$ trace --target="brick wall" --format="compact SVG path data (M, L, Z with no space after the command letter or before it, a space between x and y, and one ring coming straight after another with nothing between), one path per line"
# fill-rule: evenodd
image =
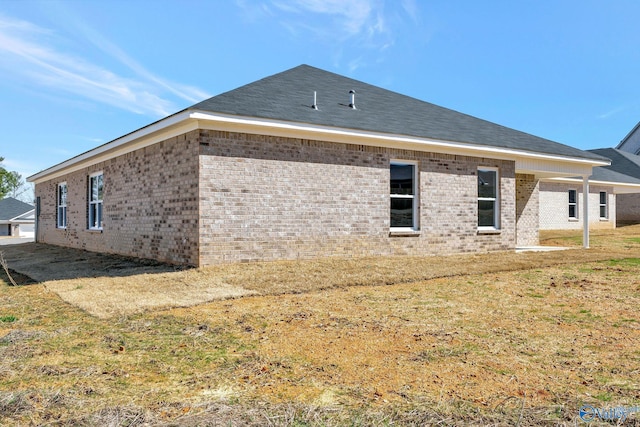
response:
M517 246L534 246L539 244L539 181L535 179L535 175L525 174L516 174L516 212Z
M640 194L618 194L616 197L616 215L617 223L622 224L635 224L640 223Z
M154 259L181 264L198 264L198 132L191 132L148 147L91 166L56 179L35 185L36 196L41 198L41 213L39 218L38 241L47 243L96 251ZM103 231L88 230L87 211L88 175L103 171L104 181L103 210ZM66 229L56 229L56 185L66 181L68 188L67 214L68 224Z
M203 130L200 135L200 263L207 264L265 259L304 258L340 255L351 256L408 254L412 255L437 254L513 249L515 245L515 174L513 162L315 141ZM391 160L418 161L420 194L419 203L420 232L414 236L389 236L389 164ZM477 166L499 167L501 183L501 233L479 234L477 228Z
M112 159L37 185L35 194L42 199L37 240L47 243L184 264L201 265L252 260L269 260L331 256L408 255L443 254L514 249L516 239L516 182L514 162L306 140L199 130ZM391 160L417 161L419 173L419 232L414 235L389 235L389 164ZM479 233L477 227L477 170L478 166L499 168L501 199L500 233ZM104 174L103 231L90 231L87 226L87 197L88 175L100 171ZM56 229L56 191L58 182L68 182L68 229Z
M583 229L583 198L582 183L574 184L540 182L540 230L568 229ZM610 229L616 227L616 195L614 195L612 187L589 185L589 219L590 229ZM568 189L573 189L577 191L578 201L577 207L578 219L570 219L568 211ZM607 191L608 207L608 214L607 219L603 219L599 218L599 192Z

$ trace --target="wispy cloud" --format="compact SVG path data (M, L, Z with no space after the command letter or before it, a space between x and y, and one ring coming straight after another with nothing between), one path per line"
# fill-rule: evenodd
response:
M195 87L167 81L152 73L135 60L128 55L120 48L105 38L100 34L80 20L74 18L73 23L87 40L95 46L133 71L140 77L178 97L193 103L198 102L210 96L205 92Z
M125 77L103 67L89 62L73 52L64 51L57 47L58 36L51 30L37 26L29 22L0 15L0 66L8 73L14 73L14 78L27 79L27 83L37 85L50 91L66 93L136 113L156 117L162 117L174 112L177 108L169 98L163 95L167 92L186 100L193 102L206 98L206 94L198 89L182 85L173 85L152 74L117 47L96 33L86 29L94 44L135 72L139 78Z
M608 111L597 116L598 119L603 119L601 120L607 119L616 115L624 111L629 107L626 106L622 106L615 108Z
M312 14L329 18L330 25L326 26L326 20L316 21L312 18L305 20L286 20L289 25L302 26L307 30L312 31L316 36L340 39L344 40L355 37L369 39L388 32L379 2L374 0L354 0L350 1L338 0L273 0L272 5L282 12L293 15Z
M406 26L416 25L419 21L419 11L415 0L392 1L374 0L265 0L259 8L254 4L250 5L244 0L236 0L238 5L245 10L250 7L254 14L263 12L263 18L276 21L294 37L312 37L326 44L337 68L347 68L351 73L371 62L379 62L387 50L395 45L399 30L404 30Z

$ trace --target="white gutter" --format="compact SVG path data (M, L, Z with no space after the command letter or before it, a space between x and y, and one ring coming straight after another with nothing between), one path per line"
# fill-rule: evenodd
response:
M167 130L175 126L180 126L181 131L184 124L189 122L190 116L189 111L184 111L168 117L109 142L51 167L35 174L27 178L27 182L38 182L44 178L62 171L68 174L67 168L79 169L82 166L77 166L85 163L89 161L93 163L97 162L96 158L105 157L113 157L112 152L120 150L128 144L133 144L140 139L145 141L135 144L132 149L123 151L128 152L159 142L156 138L152 138L153 135L160 133L164 137Z
M230 131L298 138L306 136L310 139L318 139L333 142L408 149L477 157L486 157L509 160L542 161L569 164L579 168L587 168L610 165L610 161L605 161L531 152L492 146L486 146L393 134L386 134L342 128L289 122L192 110L185 110L100 146L26 178L30 182L38 182L54 178L80 169L89 164L95 163L142 148L195 129L204 129Z
M421 137L414 137L397 134L385 134L367 131L307 124L302 124L290 122L283 122L270 119L254 118L199 111L194 111L190 118L217 123L225 123L231 126L244 126L277 129L287 133L295 132L296 134L304 132L328 135L338 137L340 142L354 141L352 139L374 141L383 141L387 144L370 144L372 145L391 146L403 143L436 149L437 152L455 151L454 155L463 152L474 153L475 157L485 154L492 154L491 158L498 156L510 159L517 157L566 162L595 166L606 166L612 164L607 160L586 159L557 155L545 154L492 146L486 146Z
M606 181L596 180L590 179L588 184L595 185L614 187L614 194L621 194L640 193L640 184ZM571 177L573 178L547 178L543 181L558 183L577 184L582 183L582 179Z

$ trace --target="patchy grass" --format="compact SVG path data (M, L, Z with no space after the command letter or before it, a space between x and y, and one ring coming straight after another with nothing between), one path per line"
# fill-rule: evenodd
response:
M503 257L482 256L379 260L327 260L320 262L246 264L190 271L266 294L191 306L98 318L60 299L49 283L15 287L0 284L1 315L16 317L12 322L0 322L0 425L238 425L327 426L350 425L552 425L576 421L580 404L589 403L597 407L637 405L640 398L640 324L636 310L640 301L640 245L626 250L629 234L611 233L610 244L587 251L562 251L562 262L531 253L505 261ZM78 278L73 288L90 288L90 280ZM143 283L149 276L128 278ZM173 281L188 276L169 276ZM430 275L436 278L413 280Z
M132 315L147 310L196 305L211 301L251 295L275 295L316 291L362 285L391 285L474 273L482 274L610 259L621 260L636 256L640 250L640 243L628 242L635 235L640 235L640 227L625 227L624 231L594 232L591 250L574 249L560 252L516 253L512 252L431 257L377 257L348 259L340 258L236 264L168 272L164 266L160 273L152 274L122 275L124 260L120 260L114 277L108 276L109 266L114 261L107 257L91 259L92 272L76 272L82 279L46 281L47 288L55 292L68 302L98 317L107 318ZM568 246L564 238L581 240L580 232L546 232L541 235L542 244ZM93 271L106 272L97 277L92 276ZM83 258L92 258L87 254L79 254ZM544 298L544 294L538 294L538 298ZM66 255L71 258L79 255Z

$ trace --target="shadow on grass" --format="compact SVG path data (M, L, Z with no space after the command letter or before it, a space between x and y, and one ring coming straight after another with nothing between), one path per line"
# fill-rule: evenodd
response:
M0 248L12 277L18 285L25 285L55 280L65 280L81 278L106 277L122 277L138 275L179 271L188 268L167 264L152 260L82 250L38 243L22 243L24 244L5 245ZM6 273L2 271L3 278L6 279Z

